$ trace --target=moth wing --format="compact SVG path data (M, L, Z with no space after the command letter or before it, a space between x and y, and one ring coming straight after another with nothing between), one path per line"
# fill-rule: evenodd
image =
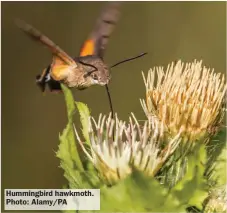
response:
M66 53L57 45L46 36L32 26L21 20L16 20L16 23L19 28L27 35L31 38L41 43L47 47L48 47L54 56L56 56L68 65L75 64L75 61Z
M53 61L51 65L51 69L52 70L48 69L50 71L46 72L46 75L50 72L52 76L55 80L61 80L59 76L61 76L63 71L63 67L64 69L68 66L72 66L76 67L77 65L75 61L65 52L57 45L51 40L46 36L39 31L37 29L21 20L16 20L16 23L19 28L27 35L34 40L39 42L48 48L50 48L49 49L53 55ZM41 76L45 77L45 75L43 75Z
M95 24L94 28L91 33L83 44L80 51L80 56L95 55L103 59L105 50L108 43L109 38L114 29L116 24L120 17L120 9L121 3L119 2L108 2L103 9Z

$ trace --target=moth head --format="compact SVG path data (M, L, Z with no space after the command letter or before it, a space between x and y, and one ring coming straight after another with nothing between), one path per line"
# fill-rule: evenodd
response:
M94 72L91 73L90 76L91 77L93 82L95 83L93 84L97 84L103 86L109 83L111 77L110 76L109 71L103 70L102 71L98 71Z
M86 56L82 58L77 59L83 68L84 72L84 78L85 80L90 82L91 85L99 85L103 86L109 83L110 78L111 78L109 70L107 66L99 57L95 56Z

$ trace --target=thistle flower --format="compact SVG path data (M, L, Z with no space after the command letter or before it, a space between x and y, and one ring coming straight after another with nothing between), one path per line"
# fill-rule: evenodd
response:
M224 115L224 98L227 86L225 83L224 75L214 73L214 71L204 66L202 68L202 61L199 62L195 60L193 63L186 63L186 65L180 61L175 64L173 63L168 65L166 72L165 73L163 67L157 67L149 71L146 79L143 73L144 82L146 87L146 101L141 99L141 104L148 119L156 119L164 123L166 128L171 134L172 136L177 135L181 130L183 138L191 141L203 139L206 135L215 134L219 128ZM157 81L155 85L155 70L157 73Z
M206 207L204 212L207 213L219 212L223 212L223 213L227 211L227 197L226 190L227 185L223 185L225 186L218 187L217 189L213 189L213 191L211 192L207 202Z
M226 210L226 195L226 190L216 194L217 190L207 189L209 181L206 174L208 146L203 143L181 143L184 141L203 140L205 136L211 136L219 129L224 113L224 98L226 87L223 76L214 73L214 71L201 66L201 62L196 61L185 65L179 61L176 65L172 64L168 66L166 73L159 67L149 71L147 79L143 76L146 87L146 100L140 100L148 119L140 124L133 114L129 117L129 122L119 120L116 114L113 120L111 115L107 116L101 114L97 120L90 116L90 111L86 104L75 102L79 113L85 142L81 140L74 125L74 129L77 141L74 137L72 125L73 121L72 117L75 107L72 92L66 87L62 86L66 98L68 117L68 123L60 138L59 150L57 155L61 160L61 166L64 170L64 175L69 183L69 188L101 188L100 198L102 203L101 210L105 212L118 212L122 211L141 212L182 212L194 208L212 212L216 210ZM213 157L218 166L214 169L212 164L210 168L220 177L224 168L221 160L224 156L218 157L214 155L220 151L216 150ZM78 141L84 153L78 153L76 144ZM159 74L155 85L155 70ZM188 153L187 148L194 146ZM220 184L223 178L218 178ZM84 154L88 159L84 160ZM221 153L225 153L223 148ZM93 163L91 167L89 162Z
M89 120L89 137L91 145L90 150L86 150L84 143L81 140L76 129L75 130L76 136L84 152L99 172L101 176L107 183L112 184L119 180L124 178L132 172L132 167L135 167L139 170L150 176L154 176L161 167L161 166L174 151L180 142L179 134L172 139L166 142L163 136L163 125L154 120L146 121L141 127L133 114L129 119L129 124L118 119L117 114L113 120L110 114L108 118L100 114L98 121L97 123L92 116Z

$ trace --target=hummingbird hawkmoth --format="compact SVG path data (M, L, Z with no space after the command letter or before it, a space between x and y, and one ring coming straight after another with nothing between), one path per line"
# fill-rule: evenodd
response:
M69 87L75 87L80 90L85 89L93 85L97 85L106 86L111 107L111 111L113 111L109 91L107 86L111 77L109 69L103 59L105 50L110 36L118 20L119 20L121 2L109 2L104 8L96 22L93 30L83 44L80 50L79 57L72 58L58 46L46 36L30 25L20 20L17 20L17 26L30 37L40 42L49 48L49 49L53 55L52 63L48 67L43 70L42 74L36 77L36 83L44 93L47 84L51 92L61 91L60 83L64 83ZM111 68L119 64L142 56L146 53L140 55L120 62L110 67Z

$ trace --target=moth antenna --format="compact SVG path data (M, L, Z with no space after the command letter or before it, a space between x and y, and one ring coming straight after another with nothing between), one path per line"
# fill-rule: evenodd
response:
M85 74L84 73L84 77L88 77L90 75L94 72L98 70L99 69L95 66L91 64L83 62L84 61L79 60L79 63L84 64L82 65L88 66L94 68L94 70L90 71Z
M147 52L145 53L143 53L134 57L129 58L119 62L115 64L110 67L111 68L115 67L123 63L136 59L145 55L148 54Z

